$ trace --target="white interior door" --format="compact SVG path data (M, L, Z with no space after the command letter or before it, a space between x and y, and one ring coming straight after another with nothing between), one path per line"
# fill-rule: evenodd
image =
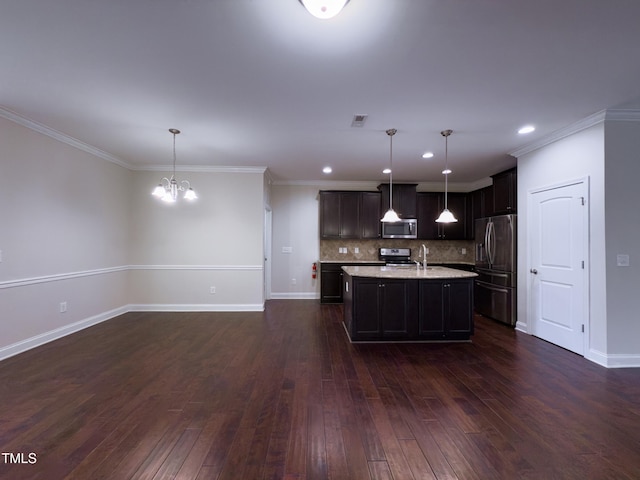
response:
M529 203L530 223L529 290L530 294L529 317L532 321L531 334L584 356L584 344L587 310L585 306L587 277L586 262L587 215L586 200L588 191L586 181L530 193Z

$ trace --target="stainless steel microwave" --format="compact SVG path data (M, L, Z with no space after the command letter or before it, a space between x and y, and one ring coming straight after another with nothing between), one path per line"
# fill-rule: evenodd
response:
M398 222L381 222L382 234L382 238L402 238L413 239L417 238L417 219L402 219Z

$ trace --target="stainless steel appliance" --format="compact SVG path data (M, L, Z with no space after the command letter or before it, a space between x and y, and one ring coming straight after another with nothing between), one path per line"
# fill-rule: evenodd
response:
M475 279L475 288L474 292L476 312L512 326L516 325L516 277L517 253L516 244L517 218L516 214L511 214L477 219L475 223L475 237L476 272L479 276Z
M417 219L402 219L398 222L381 222L382 234L382 238L406 238L413 239L417 238Z
M411 248L379 248L379 260L384 261L387 266L398 266L415 265L415 263L411 261Z

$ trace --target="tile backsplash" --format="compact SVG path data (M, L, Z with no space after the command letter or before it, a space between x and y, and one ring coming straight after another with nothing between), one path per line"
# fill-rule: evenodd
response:
M470 240L417 240L401 239L393 240L389 239L365 240L352 239L350 240L320 240L320 261L378 261L378 249L382 247L393 248L411 248L411 260L419 260L420 250L423 243L429 250L427 263L464 263L473 264L475 260L474 253L474 242ZM348 253L338 253L345 248Z

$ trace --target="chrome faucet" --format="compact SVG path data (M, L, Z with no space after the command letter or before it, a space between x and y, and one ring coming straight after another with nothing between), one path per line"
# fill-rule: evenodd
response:
M422 249L423 265L423 269L426 270L427 268L427 249L425 245L426 244L422 244L421 249Z

